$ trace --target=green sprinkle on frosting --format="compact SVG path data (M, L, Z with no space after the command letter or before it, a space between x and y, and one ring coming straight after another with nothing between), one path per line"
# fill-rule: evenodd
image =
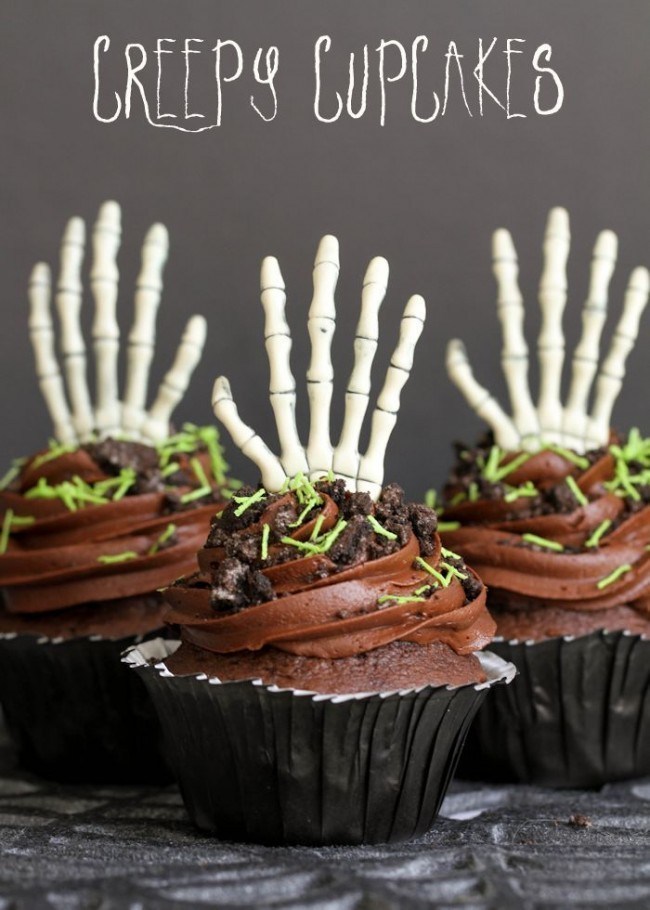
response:
M462 558L458 554L443 546L441 546L441 553L443 557L448 558L452 558L460 560Z
M564 479L567 485L573 494L580 506L587 506L589 501L582 491L573 477L570 475Z
M478 460L479 466L482 464L481 476L490 483L498 483L515 471L531 457L532 453L525 452L520 454L513 459L505 463L501 463L508 454L496 445L491 447L486 463L481 459Z
M611 527L612 523L611 519L605 519L594 531L591 535L585 542L584 546L588 548L597 547L599 544L601 539L610 527Z
M509 503L523 497L532 498L538 496L538 491L532 481L526 481L524 484L517 487L509 487L504 497L505 501Z
M227 481L226 477L229 466L225 460L217 428L213 426L199 427L191 423L185 423L181 431L156 444L159 460L159 465L162 471L180 454L191 455L204 448L207 452L210 462L211 472L218 486L223 486L228 482L232 488L234 483Z
M166 528L161 534L153 545L148 549L148 555L155 555L161 548L166 543L171 539L177 528L174 523L169 523Z
M440 533L451 532L457 530L461 527L461 523L458 521L444 521L442 522L438 522L437 529Z
M124 551L120 553L109 555L101 555L97 557L97 561L106 565L124 562L138 558L137 552L130 550L128 551Z
M559 542L547 539L531 533L522 534L522 540L528 543L557 552L564 552L564 546Z
M380 523L373 515L367 515L366 519L373 529L375 533L388 539L393 540L397 539L397 534L386 529Z
M198 488L197 488L190 491L180 497L180 502L183 504L187 504L210 495L212 492L212 486L203 486Z
M547 443L542 448L542 452L543 450L554 452L581 469L586 470L589 466L589 460L573 451L555 444Z
M262 486L250 496L232 496L233 501L238 503L238 505L234 512L235 517L240 517L250 506L266 497L267 491Z
M307 541L300 541L284 535L281 539L282 543L295 547L313 555L315 555L321 552L319 548L318 544Z
M628 572L632 570L632 566L629 564L624 564L615 569L608 575L601 579L597 583L597 588L600 590L612 584Z
M316 539L319 535L323 524L325 519L325 515L321 514L316 519L314 526L310 535L310 540Z
M78 446L71 444L60 443L56 440L50 438L48 451L36 457L32 462L32 467L37 468L50 461L55 460L63 455L75 452Z
M6 553L9 542L9 538L14 528L24 526L28 526L34 523L35 519L33 516L17 516L12 509L8 509L5 513L3 518L2 527L0 533L0 554Z
M418 556L414 560L417 565L436 579L438 583L444 587L448 587L449 582L445 580L445 576L426 562L423 558Z
M20 473L21 467L26 463L27 459L23 457L21 458L17 458L12 461L12 465L0 480L0 490L6 489L9 485Z
M194 473L198 480L201 487L210 487L210 483L207 477L202 464L198 457L194 457L190 459L190 464Z

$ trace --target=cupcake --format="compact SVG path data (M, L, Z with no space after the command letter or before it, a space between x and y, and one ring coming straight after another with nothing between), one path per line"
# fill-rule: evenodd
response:
M517 260L509 233L500 230L494 236L494 269L499 288L499 309L504 331L503 365L512 401L512 418L474 380L461 342L449 344L448 371L474 409L490 424L491 434L476 447L458 447L457 461L444 491L443 544L463 554L488 585L488 606L497 623L496 652L515 663L520 675L507 692L499 690L478 715L462 772L483 778L521 781L560 787L590 787L650 773L650 718L644 708L650 686L650 442L635 430L622 438L609 427L612 407L622 384L626 358L634 343L648 295L648 272L640 267L632 273L609 352L599 369L590 413L587 405L598 366L600 334L604 326L608 284L614 268L617 238L605 231L596 240L588 298L583 311L583 333L573 358L572 379L566 407L558 400L564 348L561 321L566 286L565 267L569 245L568 216L559 208L550 213L545 242L545 266L540 287L542 327L539 343L541 390L538 406L533 406L527 382L527 352L522 330L523 306L517 286Z
M60 319L67 394L54 352L49 273L45 265L36 265L30 285L30 329L40 384L54 424L55 439L35 456L15 460L0 489L0 701L24 766L46 776L64 780L129 781L169 778L159 754L157 721L140 682L122 666L118 657L127 645L161 633L166 606L158 589L193 567L196 548L204 540L211 516L230 492L226 465L216 429L186 424L178 433L170 432L170 415L186 388L206 338L203 318L191 318L171 370L166 374L151 409L145 410L148 369L153 353L154 322L167 250L166 229L156 224L147 235L136 295L136 320L129 337L127 383L123 403L117 397L118 328L115 319L117 276L115 261L120 235L120 210L114 202L101 207L93 235L94 252L91 279L95 302L93 341L97 373L97 402L93 409L86 383L83 339L79 327L84 228L79 218L70 220L63 239L60 277L56 298Z
M512 667L481 650L490 640L495 626L486 609L484 585L458 555L441 547L434 510L407 502L399 485L383 484L383 458L424 320L424 300L413 296L405 307L400 336L374 414L368 452L359 455L359 436L369 397L371 363L378 341L377 312L385 292L388 268L384 259L373 259L366 275L343 430L337 447L330 445L329 414L333 377L329 351L335 320L334 291L338 270L338 245L333 237L322 239L314 266L314 298L308 319L313 355L308 373L311 419L310 440L303 449L295 425L295 385L289 365L290 334L284 315L284 286L276 259L265 259L262 268L262 299L271 372L271 395L282 451L277 458L255 432L241 422L226 379L215 382L213 408L237 444L260 468L261 484L241 489L214 518L207 541L198 554L198 570L167 589L172 611L167 620L181 627L181 642L157 640L130 650L125 658L144 679L160 717L168 754L194 824L223 838L268 843L372 843L406 839L429 828L452 775L470 721L491 683L512 677Z

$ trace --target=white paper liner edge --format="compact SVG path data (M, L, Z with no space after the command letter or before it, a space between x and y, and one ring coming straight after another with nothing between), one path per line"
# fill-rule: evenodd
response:
M425 685L415 688L365 692L346 694L327 694L304 690L267 685L260 679L232 681L223 684L217 677L208 677L204 672L193 677L212 685L229 685L235 682L249 682L254 685L262 687L271 693L290 692L297 696L309 696L315 701L327 700L336 703L378 696L384 698L397 694L401 696L422 691L428 688L439 688L451 691L464 686L431 686ZM133 669L149 668L157 670L160 676L176 678L167 668L163 661L175 652L182 643L178 640L156 638L127 648L122 656L122 661ZM490 651L475 652L487 677L487 681L472 685L477 692L500 682L508 684L515 678L517 671L516 666Z

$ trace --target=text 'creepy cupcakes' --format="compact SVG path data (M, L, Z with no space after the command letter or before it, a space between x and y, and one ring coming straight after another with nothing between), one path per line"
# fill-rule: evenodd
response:
M226 379L215 382L213 408L238 445L260 468L261 484L241 489L214 518L206 546L199 551L199 570L167 589L171 621L181 626L182 644L161 640L130 649L125 659L143 676L158 710L171 763L193 822L220 837L266 843L369 843L404 839L428 830L454 770L470 721L491 684L512 679L513 667L481 649L490 641L495 626L486 609L484 584L457 554L440 546L433 509L407 502L397 484L382 485L384 455L424 321L424 301L415 295L405 307L400 333L374 413L367 453L359 455L359 437L369 401L371 368L378 341L378 312L386 291L389 265L382 258L372 260L364 280L361 313L355 339L355 363L347 388L345 418L338 445L330 443L330 406L334 380L330 351L335 324L334 292L338 275L338 243L329 235L321 240L314 267L314 293L308 324L313 353L307 377L311 417L309 444L302 446L295 423L295 385L289 363L291 339L284 313L284 285L276 259L266 258L262 266L262 301L266 316L265 335L271 370L270 394L282 450L277 458L257 434L240 420Z

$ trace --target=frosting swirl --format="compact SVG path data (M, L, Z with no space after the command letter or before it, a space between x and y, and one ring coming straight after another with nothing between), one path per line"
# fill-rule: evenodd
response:
M458 465L445 490L444 522L440 523L444 542L467 558L490 588L490 606L512 610L540 608L595 612L626 604L645 616L650 616L650 510L650 445L633 433L624 447L613 441L610 447L580 455L553 447L532 455L524 453L502 454L494 447L461 452Z
M461 560L441 546L434 513L425 507L404 503L402 490L394 485L386 487L375 505L367 494L346 492L343 481L321 482L312 487L305 479L283 494L270 495L259 489L237 497L214 519L207 545L199 553L199 571L167 588L165 595L172 608L167 621L181 625L184 640L205 650L221 654L259 650L268 647L300 657L339 658L355 656L398 641L425 644L441 641L462 656L482 648L491 640L495 626L485 607L485 590L478 578Z
M7 612L33 614L71 608L77 605L149 594L193 567L196 548L203 541L209 518L224 498L220 490L226 487L219 445L201 429L188 427L158 448L110 439L71 450L61 446L26 459L0 495L0 519L4 533L0 557L0 580Z

